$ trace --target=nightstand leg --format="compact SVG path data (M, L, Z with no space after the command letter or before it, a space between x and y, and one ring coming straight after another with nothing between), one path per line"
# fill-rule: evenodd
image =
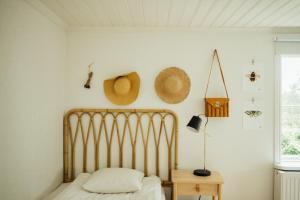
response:
M218 186L218 200L222 200L222 186L220 183Z
M172 200L177 200L177 185L175 182L173 185L172 198Z

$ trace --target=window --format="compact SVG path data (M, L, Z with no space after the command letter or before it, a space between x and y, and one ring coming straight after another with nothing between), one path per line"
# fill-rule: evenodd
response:
M276 164L281 163L288 163L292 162L300 165L300 36L299 34L295 40L295 36L282 37L276 40L275 41L275 61L276 65L275 90L275 160Z
M281 77L281 89L280 96L281 94L280 109L281 117L280 124L280 143L281 161L300 161L300 55L280 55Z

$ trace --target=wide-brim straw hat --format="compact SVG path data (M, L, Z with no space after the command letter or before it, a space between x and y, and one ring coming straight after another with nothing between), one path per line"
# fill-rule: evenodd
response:
M115 104L120 105L126 105L130 104L135 101L139 93L140 84L140 80L139 76L136 72L132 72L132 73L122 75L109 79L105 80L103 85L105 94L108 99Z
M155 89L158 96L164 101L171 104L175 104L183 101L188 95L190 91L190 79L184 70L181 69L177 67L169 67L160 72L155 81Z

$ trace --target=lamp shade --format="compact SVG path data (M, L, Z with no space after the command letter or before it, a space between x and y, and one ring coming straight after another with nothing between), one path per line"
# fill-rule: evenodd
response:
M191 131L195 132L198 132L199 131L202 120L201 119L199 116L193 116L187 125L187 129L188 127Z

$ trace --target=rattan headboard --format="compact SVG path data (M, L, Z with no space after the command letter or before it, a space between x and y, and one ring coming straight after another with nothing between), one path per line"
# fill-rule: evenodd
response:
M64 182L71 182L79 172L91 172L103 167L125 167L142 170L146 176L153 174L161 177L165 186L170 185L171 169L177 169L178 155L178 121L175 113L169 110L153 109L73 109L65 114L64 119ZM118 153L118 156L113 155ZM117 158L117 161L112 160Z

